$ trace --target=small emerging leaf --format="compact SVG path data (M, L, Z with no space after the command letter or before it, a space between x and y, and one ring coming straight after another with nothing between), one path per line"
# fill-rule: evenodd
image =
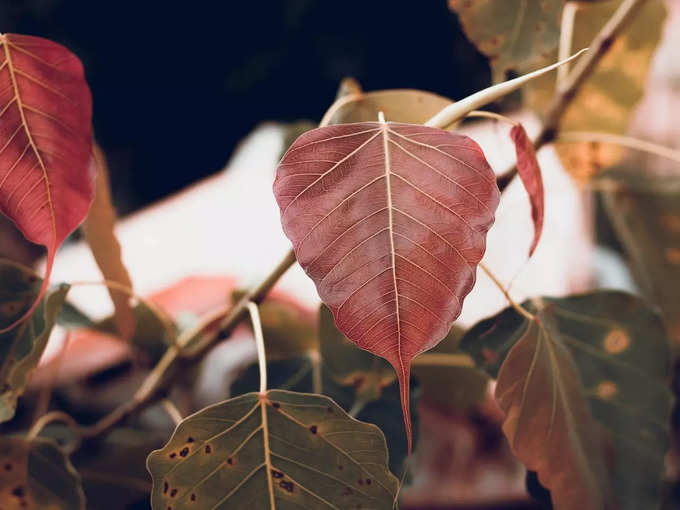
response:
M539 166L533 144L526 134L526 132L521 124L517 124L512 127L510 133L511 139L515 145L517 162L518 173L530 199L532 220L534 224L534 237L529 252L529 257L533 254L541 236L543 226L544 214L544 190L540 166Z
M152 505L153 510L194 510L198 508L229 509L234 508L273 509L296 508L355 508L359 507L392 510L399 481L387 469L387 451L383 434L376 426L355 421L331 400L323 396L272 390L263 395L251 393L209 407L183 420L166 446L150 455L146 464L153 478Z
M22 395L33 371L37 366L57 317L69 291L69 285L62 285L47 293L29 319L10 331L0 334L0 423L11 419L14 415L18 397ZM39 293L43 282L28 269L9 263L0 263L0 328L11 324L26 311Z
M66 456L53 441L41 438L30 440L20 437L5 436L0 438L0 508L34 510L85 510L85 503L80 478Z

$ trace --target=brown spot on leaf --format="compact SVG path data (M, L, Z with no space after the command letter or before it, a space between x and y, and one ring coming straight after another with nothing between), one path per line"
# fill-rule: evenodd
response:
M609 353L613 354L617 354L627 349L630 343L630 340L626 332L621 329L614 329L609 332L605 338L604 343L605 350Z
M318 425L311 425L309 428L310 432L312 432L312 434L317 434L318 429L317 426Z
M232 465L234 464L234 461L232 457L229 457L227 460L227 464Z
M275 409L279 409L280 407L280 403L276 402L273 402L272 405Z
M185 457L187 456L189 452L189 448L188 447L184 447L179 453L179 454L181 457Z
M196 494L194 493L192 493L190 497L190 500L193 502L197 501L196 500Z
M290 493L294 492L294 487L295 487L293 482L284 480L279 481L279 486L286 491Z
M169 455L169 458L174 459L176 457L176 453L175 452L171 452Z
M20 485L15 487L12 491L12 495L19 498L23 498L25 495L25 491L23 486Z
M168 492L169 486L168 482L164 480L163 485L163 492L164 494Z
M205 446L204 450L206 454L210 454L212 451L211 445L209 444L205 445Z
M170 497L173 498L177 495L178 491L178 489L172 489L170 493Z
M194 442L194 438L190 436L187 439L187 443L192 443Z
M273 469L271 469L271 473L273 478L280 479L284 477L284 474L280 471Z
M371 485L371 483L372 483L370 478L367 478L366 481L366 485Z
M602 381L597 387L596 392L598 396L603 399L608 399L614 396L618 391L617 385L610 381Z

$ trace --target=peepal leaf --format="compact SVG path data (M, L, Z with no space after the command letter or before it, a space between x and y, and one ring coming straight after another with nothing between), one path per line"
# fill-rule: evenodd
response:
M536 470L542 484L550 489L553 503L557 510L614 508L628 510L659 508L665 453L669 444L669 420L671 408L669 349L660 317L641 298L618 291L602 291L561 299L547 298L523 305L537 315L537 320L530 322L511 308L475 325L461 341L461 349L471 354L479 365L498 378L496 397L507 415L503 427L513 450L529 469Z
M521 124L517 124L512 127L510 133L511 139L515 145L517 162L518 173L529 196L531 207L532 220L534 224L534 237L529 252L529 257L533 254L541 236L543 226L544 214L544 190L540 166L539 166L533 144L528 137L526 132Z
M400 383L406 431L410 440L409 395L410 362L416 355L436 345L449 331L451 324L460 314L463 299L474 286L476 265L483 256L487 231L493 223L499 195L494 175L478 145L468 137L434 128L407 124L367 122L324 127L305 133L288 150L277 169L274 191L281 213L283 230L292 242L298 262L315 283L321 299L332 312L338 329L358 346L384 358L394 366Z
M490 60L494 76L494 82L500 82L504 80L506 72L538 61L557 47L560 29L560 14L565 0L449 0L449 8L457 13L465 34Z
M298 508L370 508L391 510L399 482L389 471L387 465L387 450L382 432L375 426L354 420L330 399L324 396L273 390L263 395L251 393L208 407L185 419L178 427L167 445L149 456L147 466L153 478L152 505L153 510L210 508L214 509L249 508L280 510Z
M81 63L76 56L62 46L43 38L3 33L0 37L0 201L0 211L10 218L29 241L45 246L47 253L46 273L42 288L32 306L13 323L4 325L0 333L7 331L31 314L48 288L55 253L58 247L85 217L93 197L93 175L90 167L91 149L91 98Z
M37 366L57 317L65 300L69 289L69 285L62 285L46 294L31 317L16 328L4 333L0 333L0 424L14 417L18 397L22 395L33 371ZM26 311L39 293L42 281L28 269L9 263L1 263L0 268L0 328L12 323Z
M34 510L85 510L85 501L79 476L65 455L53 441L41 438L30 440L21 437L5 436L0 438L0 465L2 469L0 473L0 508Z

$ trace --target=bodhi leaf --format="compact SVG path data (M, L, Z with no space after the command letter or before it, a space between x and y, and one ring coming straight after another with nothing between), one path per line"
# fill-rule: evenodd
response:
M65 455L53 441L41 438L30 440L21 437L5 436L0 438L0 508L11 510L17 509L32 510L85 510L85 501L79 476Z
M153 510L211 508L215 509L250 508L279 510L303 508L370 508L392 510L399 482L387 469L388 454L383 434L376 426L359 422L351 418L331 400L324 396L273 390L263 395L251 393L206 408L182 421L165 447L150 454L147 465L153 479L152 506Z
M669 419L671 408L669 349L660 317L640 298L619 291L602 291L561 299L546 298L523 306L538 315L531 323L511 308L475 325L461 341L461 349L471 354L491 376L499 376L495 394L506 415L504 430L513 450L529 469L537 471L542 484L551 490L553 504L557 510L615 508L625 510L658 508L665 453L669 444Z
M599 131L618 134L625 133L634 107L641 98L644 92L652 56L660 39L666 12L663 0L647 0L635 16L619 35L599 63L593 74L580 86L576 95L560 121L560 130L565 131ZM558 145L557 149L564 165L576 179L584 180L602 169L616 164L621 159L622 149L614 145L586 142ZM572 48L586 48L622 2L616 0L604 2L577 3ZM544 111L555 91L555 74L543 76L529 83L524 89L527 105L538 113ZM548 57L547 61L554 59L554 54Z
M599 180L605 208L619 239L623 244L630 259L635 277L648 298L659 305L664 316L669 334L676 350L680 349L680 176L655 177L649 174L620 168L602 174Z
M500 196L494 175L478 145L468 137L429 127L381 122L367 122L318 128L302 135L286 153L277 169L274 191L281 213L283 229L291 241L298 261L314 282L322 300L332 310L337 328L358 346L386 359L395 369L400 383L406 431L410 440L409 395L410 362L416 355L432 347L445 337L461 310L463 299L474 286L476 265L484 254L487 231L493 223Z
M37 366L57 317L65 300L69 289L69 285L62 285L47 293L29 319L10 331L0 334L0 423L11 419L14 415L18 397L22 395L33 371ZM42 281L28 269L9 263L1 263L0 268L0 328L12 323L28 309L40 291Z
M544 190L540 166L539 166L533 144L527 135L525 130L521 124L517 124L512 127L510 133L511 139L515 145L517 162L518 173L527 192L530 200L532 220L534 224L534 237L529 252L529 256L532 255L540 239L543 227L544 213Z
M357 93L345 95L334 103L324 116L321 124L326 125L374 121L378 117L378 113L382 111L386 118L396 121L413 124L423 124L453 102L449 99L430 92L412 89L396 89Z
M121 247L115 235L116 212L112 203L108 167L105 156L99 146L95 144L93 148L96 177L96 187L94 200L82 227L83 234L91 250L99 269L106 280L118 283L130 289L132 288L132 282L127 270L122 261ZM123 338L128 339L134 334L135 326L135 317L129 294L110 288L109 292L115 309L115 321L118 331Z
M2 118L0 125L0 212L8 216L29 241L45 246L47 253L46 272L42 287L32 306L12 323L4 325L0 333L7 331L31 314L47 289L56 250L85 217L93 197L93 177L91 164L91 98L80 61L64 47L42 38L12 34L0 34L0 114Z
M504 81L506 72L539 62L542 56L548 55L557 47L560 29L560 14L565 0L449 0L449 8L457 14L466 35L482 53L489 57L493 72L494 82Z

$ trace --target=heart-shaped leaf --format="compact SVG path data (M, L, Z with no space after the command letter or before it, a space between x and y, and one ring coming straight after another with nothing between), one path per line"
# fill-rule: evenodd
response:
M292 242L298 262L315 283L321 298L333 313L338 329L358 346L387 359L395 368L401 387L405 426L410 440L408 381L413 357L437 344L448 333L452 323L460 313L463 299L474 286L477 264L484 254L486 234L493 223L499 195L494 175L478 145L467 137L438 129L414 125L379 122L347 124L319 128L303 134L289 149L278 166L274 190L281 212L283 230Z
M209 508L219 509L242 508L265 509L302 508L370 508L392 510L399 482L387 469L387 451L383 434L376 426L355 421L331 400L323 396L272 390L263 395L251 393L209 407L183 420L166 446L150 455L147 464L153 479L152 506L153 510Z
M42 38L12 34L2 34L0 41L0 211L11 218L29 241L45 246L47 253L47 266L42 288L32 306L13 323L5 326L0 333L7 331L32 313L47 289L55 254L58 247L86 216L93 196L93 171L90 164L91 152L91 98L81 63L76 56L60 45Z
M79 476L65 455L53 441L41 438L30 440L20 437L0 436L0 508L34 510L85 510L85 501Z
M494 76L494 82L504 81L506 71L515 70L540 60L543 55L549 53L557 47L560 29L559 22L564 0L469 0L448 0L449 8L457 13L466 35L480 51L489 57Z
M623 509L658 508L665 453L669 444L669 420L672 404L669 382L669 350L663 326L658 315L640 298L617 291L603 291L560 299L545 298L523 305L537 314L531 322L511 308L479 323L465 335L460 346L493 376L499 376L495 395L507 415L503 427L513 450L529 469L536 470L542 484L549 488L556 510L618 508Z
M65 300L69 289L69 285L62 285L53 291L48 292L40 302L35 313L18 327L4 333L0 333L0 423L11 419L14 415L18 398L23 392L30 379L31 373L37 366L57 317ZM7 262L0 264L0 328L12 323L29 308L39 292L42 285L41 280L28 269Z
M529 252L529 256L532 255L540 239L543 227L544 211L544 190L540 166L539 166L533 144L527 135L525 130L521 124L517 124L512 127L510 133L511 139L515 145L517 162L518 173L527 192L530 200L532 218L534 225L534 237Z

